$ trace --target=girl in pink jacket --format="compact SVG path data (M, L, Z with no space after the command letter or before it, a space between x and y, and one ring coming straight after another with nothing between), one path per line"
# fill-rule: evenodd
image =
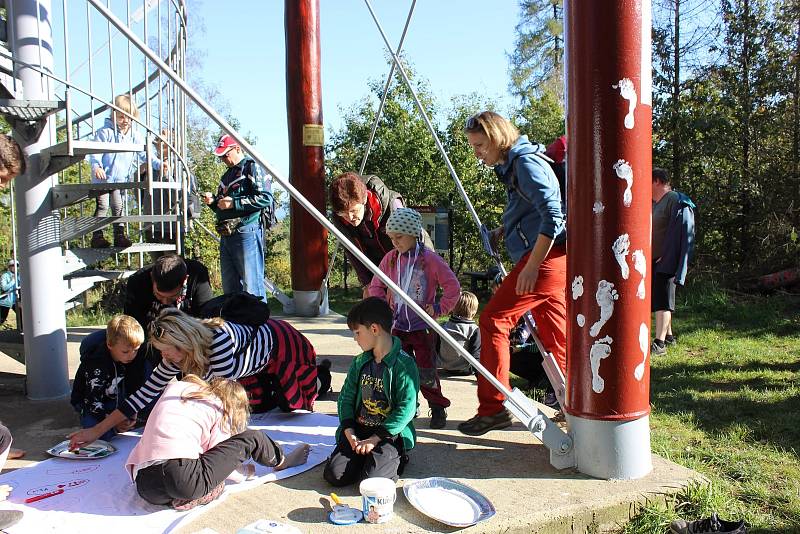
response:
M398 208L391 215L386 224L386 231L395 249L386 254L378 267L385 273L409 296L432 317L437 318L450 312L458 300L461 288L456 276L440 256L422 244L422 220L419 213L409 208ZM385 297L394 311L393 334L401 340L403 350L415 359L420 374L420 390L430 406L430 428L443 428L446 424L446 409L451 402L443 395L435 363L436 357L435 349L437 336L418 315L407 307L402 300L387 291L387 286L377 277L373 277L369 290L369 296ZM441 299L437 302L436 296L439 286L443 292Z
M126 467L141 497L152 504L167 505L179 510L186 510L215 500L224 490L225 480L236 472L241 479L243 462L251 458L261 465L272 466L276 471L304 463L307 459L309 446L305 444L286 455L279 445L260 431L247 429L249 414L249 401L243 387L234 380L216 378L207 383L195 375L187 375L183 380L168 384L152 411L139 442L132 451L126 463Z

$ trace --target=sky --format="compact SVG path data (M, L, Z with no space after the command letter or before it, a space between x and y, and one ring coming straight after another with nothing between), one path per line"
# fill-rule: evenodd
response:
M188 1L190 10L189 47L200 57L200 71L187 73L190 84L201 81L219 90L233 116L240 121L242 132L256 137L256 149L284 175L288 176L288 148L286 120L284 2L276 0L227 0L223 3L212 0ZM418 0L403 46L406 57L420 76L426 79L439 102L445 105L453 96L475 92L498 101L502 110L514 103L508 92L508 53L512 52L519 11L517 0ZM320 0L323 114L327 138L340 124L343 111L369 94L369 80L385 80L390 67L382 38L363 0ZM411 5L411 0L372 0L373 8L391 43L396 48Z

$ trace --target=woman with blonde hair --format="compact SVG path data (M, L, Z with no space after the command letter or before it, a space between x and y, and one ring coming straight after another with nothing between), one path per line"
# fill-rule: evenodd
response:
M502 226L492 231L490 241L496 242L499 237L504 237L506 248L515 265L482 311L479 321L481 344L480 363L509 389L509 333L524 313L530 310L536 323L539 336L546 349L552 353L562 370L566 375L566 248L565 203L556 177L544 156L545 146L532 143L508 120L494 112L485 111L467 118L464 131L476 157L485 164L493 167L496 175L507 189L507 201L502 217ZM492 430L505 428L512 424L511 415L503 406L503 395L479 374L478 379L478 412L476 416L460 424L458 428L464 434L478 436Z
M269 319L258 327L230 322L219 318L200 320L174 308L167 308L150 324L148 342L161 353L162 359L144 385L125 399L120 406L95 426L70 434L72 448L95 440L110 428L130 418L153 402L172 379L180 374L194 374L207 380L215 377L238 379L266 372L276 376L282 398L280 407L285 411L299 409L312 410L317 394L316 354L313 347L305 337L285 321Z
M185 510L210 502L218 497L224 489L226 478L240 479L245 473L254 474L253 470L242 469L242 462L251 458L259 464L273 467L276 471L304 463L308 459L309 445L302 445L286 455L281 447L261 431L246 429L249 417L248 399L243 387L232 379L214 378L208 383L190 373L181 381L169 384L156 404L139 441L132 451L126 463L126 469L134 482L140 496L151 504L169 505L178 510Z

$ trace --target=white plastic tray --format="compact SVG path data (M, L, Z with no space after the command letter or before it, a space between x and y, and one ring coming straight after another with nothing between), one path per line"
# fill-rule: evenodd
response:
M425 515L445 524L456 527L467 527L486 520L495 515L496 510L489 500L479 492L463 484L451 479L440 477L432 477L406 483L403 489L405 495L412 506Z

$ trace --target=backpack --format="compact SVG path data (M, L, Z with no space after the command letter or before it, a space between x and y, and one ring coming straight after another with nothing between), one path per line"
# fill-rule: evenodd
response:
M543 153L535 152L534 155L546 163L552 170L557 180L559 187L563 205L566 206L567 197L566 178L566 162L557 163ZM529 152L525 153L517 154L511 162L511 181L508 185L508 190L517 192L524 199L532 205L532 201L522 191L518 186L518 182L515 165L516 159L523 155L532 154Z
M247 326L260 327L270 318L270 306L257 297L246 292L237 292L232 294L220 295L210 300L203 305L200 311L200 317L205 318L220 317L227 321Z
M274 195L273 196L270 205L260 211L260 224L264 230L268 230L274 227L278 222L276 211L276 205ZM254 177L253 166L255 165L255 161L251 159L247 159L243 167L242 174L243 176Z

